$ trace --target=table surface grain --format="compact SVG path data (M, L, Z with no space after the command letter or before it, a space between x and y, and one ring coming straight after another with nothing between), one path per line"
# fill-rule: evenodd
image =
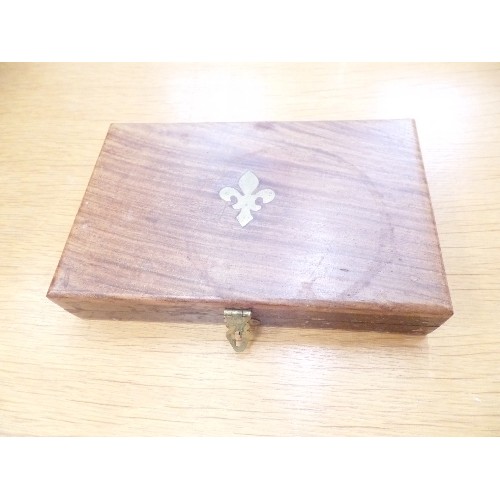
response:
M263 64L255 65L163 64L1 64L0 69L0 159L2 178L0 185L0 435L500 435L500 64ZM251 346L243 354L235 354L227 342L222 325L89 321L79 320L45 298L47 290L110 122L161 122L382 119L415 117L454 307L455 317L426 337L325 330L263 328Z

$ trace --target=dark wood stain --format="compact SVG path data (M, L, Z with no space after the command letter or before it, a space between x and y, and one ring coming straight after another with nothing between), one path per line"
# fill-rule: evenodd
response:
M163 124L113 124L110 128L48 293L49 298L82 318L165 321L221 321L224 307L250 308L262 324L429 333L453 314L414 121L410 120L375 121ZM238 188L238 179L249 169L260 179L259 188L272 188L277 197L253 214L254 220L242 229L235 218L239 213L219 197L220 189L227 186Z

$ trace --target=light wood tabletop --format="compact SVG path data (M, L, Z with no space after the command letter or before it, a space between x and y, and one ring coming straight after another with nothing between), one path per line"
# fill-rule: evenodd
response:
M268 64L255 65L211 64L0 64L0 156L2 179L0 186L0 435L457 435L500 435L500 64ZM48 288L110 123L115 122L163 122L383 119L415 118L455 313L447 323L427 336L262 327L256 339L244 353L235 354L226 339L224 325L96 321L78 319L45 298Z

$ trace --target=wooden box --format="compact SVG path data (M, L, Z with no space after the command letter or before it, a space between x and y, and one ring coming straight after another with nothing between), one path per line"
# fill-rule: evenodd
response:
M379 121L152 124L111 124L91 179L48 292L50 299L81 318L165 321L222 322L225 309L249 310L264 325L277 325L429 333L453 314L414 121L410 120Z

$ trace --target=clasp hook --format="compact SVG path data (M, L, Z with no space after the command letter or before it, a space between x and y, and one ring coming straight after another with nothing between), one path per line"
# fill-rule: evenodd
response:
M227 327L226 337L233 348L235 352L243 352L247 346L251 338L251 310L224 309L224 315L225 323Z

